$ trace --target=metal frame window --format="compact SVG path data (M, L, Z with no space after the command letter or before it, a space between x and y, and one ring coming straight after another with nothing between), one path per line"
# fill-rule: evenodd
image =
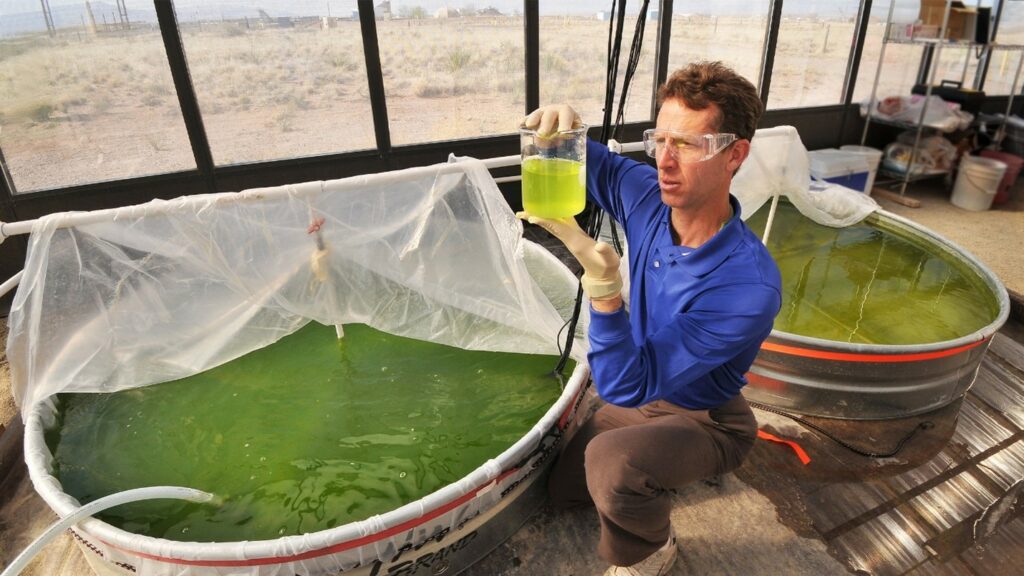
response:
M179 195L233 190L315 179L327 179L444 161L450 152L480 156L512 154L517 149L514 134L453 141L393 147L388 126L388 107L385 94L372 0L357 0L367 74L366 81L372 109L376 142L376 150L263 162L238 166L215 166L182 45L180 32L171 0L153 0L175 88L197 168L191 171L18 194L0 149L0 204L8 217L29 218L57 210L98 208ZM842 105L768 112L762 125L788 123L809 128L816 123L806 119L816 114L831 115L850 108L872 0L863 0L857 18L855 35L847 66ZM523 0L522 11L524 17L525 113L539 105L539 29L540 13L538 0ZM762 53L759 86L762 99L766 103L772 86L772 74L784 0L772 0L767 18L767 32ZM673 0L661 0L656 3L659 14L657 21L648 24L658 29L654 89L667 78ZM625 137L638 139L643 129L651 127L655 114L654 104L648 121L630 123L625 128ZM989 62L981 62L979 74L984 77ZM1001 0L995 7L997 22L1002 10ZM603 91L604 86L594 86L595 91Z

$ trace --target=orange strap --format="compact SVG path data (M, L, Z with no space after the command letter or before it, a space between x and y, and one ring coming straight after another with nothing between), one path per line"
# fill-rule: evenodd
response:
M759 429L757 435L761 439L783 444L790 446L804 465L809 464L810 459L806 452L796 442L783 439Z

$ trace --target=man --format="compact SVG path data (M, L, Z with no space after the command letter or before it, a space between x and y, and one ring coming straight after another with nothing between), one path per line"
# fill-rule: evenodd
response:
M656 160L657 168L613 154L597 142L587 142L587 188L589 197L623 226L630 252L630 311L624 310L617 256L608 244L592 241L572 219L543 219L521 212L519 217L541 226L562 240L585 268L581 282L592 303L589 362L598 394L607 402L575 435L554 466L548 489L555 504L564 507L594 503L602 530L597 553L611 564L606 575L659 575L667 573L676 559L676 546L670 523L670 491L696 480L727 472L739 466L756 439L756 420L739 390L746 384L745 376L782 303L779 271L765 248L740 218L738 201L729 194L731 179L749 153L750 143L763 108L753 84L718 62L701 62L676 71L659 91L657 127L644 133L645 151ZM542 106L527 117L524 125L546 135L581 123L569 106Z

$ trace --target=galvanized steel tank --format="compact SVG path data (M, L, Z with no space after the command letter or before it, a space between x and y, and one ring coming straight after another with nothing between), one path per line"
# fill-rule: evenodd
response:
M411 503L377 516L322 531L270 540L241 542L180 542L134 534L92 517L70 530L97 576L223 576L227 575L270 576L298 574L314 576L399 574L413 576L461 573L513 534L544 501L544 476L558 448L575 433L581 415L588 415L592 396L585 393L590 368L582 361L576 365L557 400L525 436L466 477ZM80 506L63 488L53 473L53 459L45 439L46 432L58 425L52 401L38 403L25 423L25 459L32 482L43 500L62 517ZM546 250L526 240L523 248L526 267L561 314L570 315L578 283L568 269Z
M884 345L843 342L774 330L762 345L761 350L747 376L749 384L743 392L748 399L792 412L808 415L857 420L898 418L927 412L949 404L964 395L973 383L992 336L1005 322L1009 313L1009 299L1004 286L986 266L954 243L915 223L889 212L879 211L869 217L866 222L883 226L896 233L924 240L931 249L957 260L975 273L998 303L998 312L994 320L980 329L948 341L908 345Z

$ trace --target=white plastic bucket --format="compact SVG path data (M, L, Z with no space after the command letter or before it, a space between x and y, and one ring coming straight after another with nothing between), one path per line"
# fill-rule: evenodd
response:
M864 191L865 194L870 195L872 191L878 168L883 155L882 151L872 147L857 145L842 145L839 150L858 154L864 157L868 164L869 172Z
M954 205L967 210L976 211L984 211L990 208L1007 167L1005 163L993 159L975 156L965 156L961 159L958 175L953 190L951 201Z

